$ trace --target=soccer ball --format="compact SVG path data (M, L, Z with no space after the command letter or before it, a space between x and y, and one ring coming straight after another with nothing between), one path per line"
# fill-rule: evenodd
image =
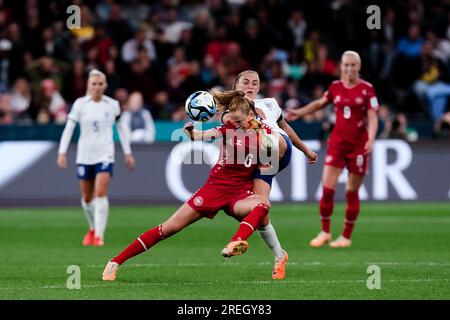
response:
M195 121L199 121L204 122L210 119L216 112L216 103L213 97L209 92L205 91L196 91L189 96L185 103L185 110L190 119Z

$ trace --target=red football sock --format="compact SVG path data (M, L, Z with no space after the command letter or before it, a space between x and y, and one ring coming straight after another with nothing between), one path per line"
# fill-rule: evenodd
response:
M328 188L324 186L323 188L323 192L322 197L320 201L320 212L322 227L322 231L329 233L330 231L330 222L331 216L333 212L334 202L334 198L335 190Z
M346 194L347 204L346 213L346 217L344 229L342 235L343 236L349 239L350 239L354 226L360 210L360 202L358 194L358 191L347 191Z
M269 207L265 205L260 203L243 219L237 231L231 240L232 241L245 240L250 237L253 232L260 227L265 217L269 211Z
M144 233L134 241L124 250L118 255L110 260L117 263L120 265L127 260L147 250L154 245L165 238L162 232L162 225L153 228L149 230Z

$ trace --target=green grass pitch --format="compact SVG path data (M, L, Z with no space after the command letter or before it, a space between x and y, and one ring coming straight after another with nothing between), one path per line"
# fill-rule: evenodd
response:
M149 251L126 262L121 268L116 282L106 283L100 279L106 261L118 253L141 233L161 222L172 214L175 206L121 207L112 205L104 247L82 247L81 241L87 227L81 208L0 209L0 299L116 299L189 300L193 299L226 300L257 299L267 300L276 299L300 300L305 299L450 299L450 203L362 203L362 210L354 232L352 247L343 249L320 248L314 249L308 246L309 241L319 230L320 223L317 204L273 205L271 216L281 242L289 254L286 279L278 282L271 279L273 256L258 235L251 235L248 251L242 256L224 260L219 253L237 229L237 222L220 212L214 220L204 219L190 226L180 233L158 244ZM377 265L381 271L381 289L368 290L367 284L369 265ZM66 283L71 274L67 273L67 268L72 265L80 266L81 274L81 289L67 289ZM332 222L333 239L342 231L344 204L336 204Z

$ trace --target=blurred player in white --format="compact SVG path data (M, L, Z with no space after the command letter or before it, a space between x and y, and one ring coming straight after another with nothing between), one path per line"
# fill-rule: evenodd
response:
M76 100L72 107L62 135L58 152L57 164L59 168L65 169L67 165L66 153L77 123L80 125L80 136L78 141L76 162L77 166L77 175L80 180L81 202L89 224L89 231L85 236L82 243L87 246L104 246L104 235L107 224L109 210L108 191L110 180L113 174L114 154L113 126L116 121L119 137L125 157L126 166L131 170L135 167L135 160L131 153L129 139L119 120L121 111L118 101L104 95L107 86L105 74L94 69L88 75L87 95Z
M298 149L304 153L310 164L317 162L317 154L305 145L295 132L283 118L282 111L275 98L270 98L256 99L260 89L260 81L258 73L252 70L245 70L235 78L232 89L244 91L246 97L254 102L256 110L254 110L260 120L267 125L272 128L273 131L281 134L285 140L288 146L288 155L283 156L280 160L279 168L278 172L285 168L289 164L291 155L292 144ZM288 254L282 248L273 225L270 222L268 214L264 220L262 226L257 230L260 236L272 251L275 257L275 261L272 275L273 279L285 279L285 268L288 258ZM253 179L253 193L269 199L273 179L275 175L267 175L258 170ZM222 122L226 122L229 117L225 111L222 116Z
M264 98L258 99L256 98L260 89L260 81L258 73L252 70L245 70L237 76L233 84L233 89L245 91L246 97L254 101L256 110L262 121L271 127L273 131L283 134L289 138L294 146L299 150L303 152L308 159L309 164L317 162L317 154L306 146L296 133L284 119L282 110L275 98ZM260 187L266 187L270 192L270 186L264 185Z

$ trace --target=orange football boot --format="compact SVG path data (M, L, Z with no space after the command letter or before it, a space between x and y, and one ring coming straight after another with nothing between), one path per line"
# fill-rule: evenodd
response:
M107 281L115 281L119 267L119 264L115 262L109 261L105 267L105 268L102 274L102 280Z
M245 241L239 240L241 241L232 241L222 250L221 255L227 258L234 256L242 255L247 249L249 244Z
M351 240L341 235L335 240L328 245L333 248L337 248L350 247L351 245Z
M326 243L331 242L332 238L331 237L331 233L327 233L323 231L321 231L315 238L310 241L310 246L316 248L321 247Z
M288 260L288 254L287 252L283 250L284 252L284 256L280 259L276 259L275 262L272 275L272 278L276 280L281 280L285 278L285 267Z

